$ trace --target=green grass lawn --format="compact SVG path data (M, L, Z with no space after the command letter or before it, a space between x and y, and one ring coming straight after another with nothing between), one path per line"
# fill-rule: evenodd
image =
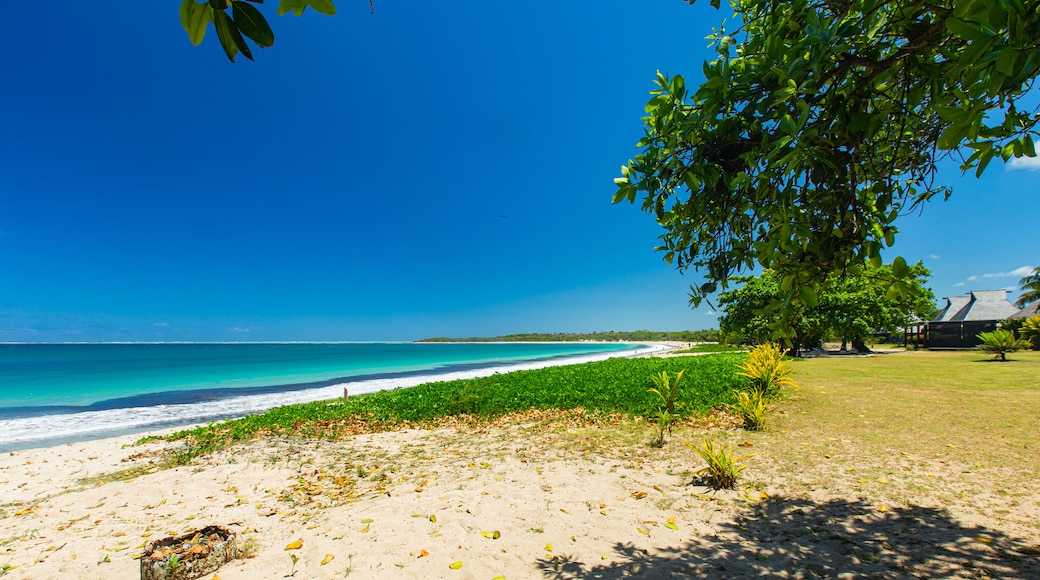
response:
M826 431L834 435L854 436L863 441L887 448L913 449L937 454L954 446L979 459L1022 462L1035 472L1040 458L1040 352L1022 352L1012 355L1013 361L1003 363L992 361L990 356L972 351L917 352L867 357L820 358L795 361L796 378L805 390L793 393L784 427L790 430Z
M826 492L878 502L908 505L923 504L951 507L1040 530L1037 519L1016 509L1027 504L1035 506L1040 492L1040 352L1015 352L1010 363L993 362L987 354L973 351L920 351L863 357L826 357L794 361L795 377L802 387L774 406L775 415L765 433L725 433L728 442L748 441L757 455L750 462L746 477L754 485L781 487L787 495L808 497Z

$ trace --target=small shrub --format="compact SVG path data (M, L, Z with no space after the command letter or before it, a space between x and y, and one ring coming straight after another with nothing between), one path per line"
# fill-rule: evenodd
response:
M792 371L789 361L783 359L787 351L772 343L765 343L756 347L749 352L747 360L741 365L739 375L746 377L751 381L750 389L768 398L773 398L779 395L782 389L788 387L798 388L797 383L789 376Z
M676 399L685 370L681 370L676 373L673 381L666 370L652 376L652 381L656 386L651 388L646 391L655 394L660 398L662 406L653 417L658 431L658 437L654 445L661 448L664 444L664 434L666 429L671 434L671 426L680 417L675 413Z
M743 428L747 430L757 431L763 429L766 417L766 413L768 408L766 397L760 392L756 391L748 392L739 390L736 394L737 402L731 406L731 410L739 415L743 422Z
M978 347L980 350L994 354L994 357L1002 361L1007 361L1006 354L1021 350L1032 348L1032 342L1027 339L1018 339L1013 332L1003 329L998 329L991 332L982 332L976 335L983 342Z
M1020 332L1020 337L1031 341L1034 350L1040 350L1040 314L1021 321Z
M733 448L720 445L716 440L705 437L701 446L697 446L684 440L681 441L693 450L706 462L707 466L696 472L704 484L713 489L731 489L735 488L739 475L746 467L742 462L752 456L735 457Z
M658 436L656 440L652 445L656 447L663 447L664 443L664 435L667 430L671 434L671 427L679 418L679 416L673 413L669 413L667 410L662 408L654 418Z
M674 381L670 380L670 375L666 370L652 376L652 380L656 387L648 389L648 391L657 394L660 398L665 406L667 413L675 413L675 401L678 394L679 387L684 374L686 370L681 370L676 373Z

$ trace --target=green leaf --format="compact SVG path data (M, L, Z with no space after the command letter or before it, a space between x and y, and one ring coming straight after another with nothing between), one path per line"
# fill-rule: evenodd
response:
M978 42L984 42L988 40L990 36L975 23L966 21L956 17L951 17L946 19L946 26L949 31L961 39Z
M214 13L214 23L218 38L229 60L233 63L238 52L238 47L231 32L231 28L233 24L230 18L224 10L216 10Z
M683 174L683 180L685 184L691 192L697 191L700 187L700 182L692 172L688 171Z
M181 12L182 24L187 23L184 28L188 34L190 42L194 45L198 45L203 41L213 10L209 4L199 4L193 0L185 0L181 6Z
M1024 156L1029 157L1036 157L1036 152L1034 143L1033 139L1031 135L1025 134L1021 139L1024 155Z
M938 148L944 150L950 150L958 147L970 128L969 124L965 123L952 123L946 127L940 135L937 141Z
M818 303L818 297L816 291L811 287L803 285L799 287L799 297L804 305L809 308L814 308Z
M278 15L283 15L289 12L296 12L297 8L301 6L306 7L303 4L303 0L279 0L279 5L276 11Z
M331 0L304 0L311 8L320 13L331 16L336 15L336 10L335 6Z
M259 10L250 5L243 2L233 2L232 7L232 13L234 21L241 33L253 40L259 47L271 47L274 42L274 33Z
M245 39L242 35L238 27L236 22L229 17L228 19L229 27L229 31L234 42L237 48L241 51L244 56L250 60L254 60L250 48Z
M189 30L191 14L192 14L194 10L193 6L196 4L195 0L183 0L180 9L180 17L182 25L185 31Z
M897 256L893 261L891 269L894 277L897 278L904 278L910 273L906 262L904 258Z
M1006 48L1001 51L996 60L995 64L998 71L1006 75L1012 75L1014 71L1014 64L1017 57L1017 49L1010 48Z

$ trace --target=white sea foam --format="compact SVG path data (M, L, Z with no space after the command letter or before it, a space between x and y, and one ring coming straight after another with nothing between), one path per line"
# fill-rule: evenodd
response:
M536 361L446 373L366 380L309 389L235 397L220 400L186 404L108 410L0 420L0 451L43 447L69 442L145 432L166 427L204 423L212 420L239 417L262 412L278 406L342 397L344 387L350 390L350 396L397 388L411 387L428 382L475 378L504 372L597 361L619 356L633 356L668 350L666 346L652 345L633 350Z

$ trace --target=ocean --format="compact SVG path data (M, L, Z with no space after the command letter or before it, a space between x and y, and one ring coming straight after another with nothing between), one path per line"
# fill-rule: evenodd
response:
M585 343L354 343L228 343L38 344L0 344L0 451L39 447L201 423L261 412L276 406L340 397L346 387L352 395L415 385L436 380L450 380L550 365L599 360L654 349L645 345Z

